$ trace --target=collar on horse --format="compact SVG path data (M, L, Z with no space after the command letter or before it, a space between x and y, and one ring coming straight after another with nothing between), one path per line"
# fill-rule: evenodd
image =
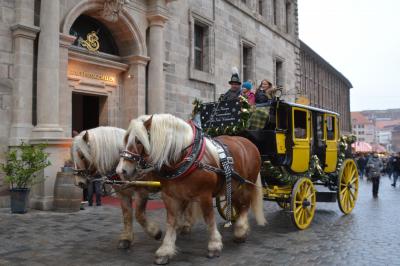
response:
M204 135L201 129L197 124L191 120L188 122L191 126L193 131L193 139L190 145L182 151L188 150L185 155L181 162L179 162L173 169L168 169L164 167L158 171L157 170L158 175L164 178L169 180L174 179L181 177L187 176L198 168L199 164L203 157L205 150L205 144L206 144Z

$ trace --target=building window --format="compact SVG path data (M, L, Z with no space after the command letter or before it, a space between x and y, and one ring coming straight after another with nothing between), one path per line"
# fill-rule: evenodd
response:
M290 31L290 24L291 18L290 20L291 12L291 4L288 2L286 2L285 7L285 21L286 33L289 33Z
M89 37L89 36L94 34L98 39L98 47L96 51L114 55L119 55L119 51L112 35L109 29L101 22L91 17L84 15L80 15L74 22L70 30L70 35L76 36L76 40L74 41L73 45L79 47L83 49L87 49L87 45L85 43Z
M190 49L189 66L190 64L189 74L189 78L195 80L213 84L215 83L214 70L214 54L215 46L214 44L215 40L213 26L213 21L204 16L203 16L192 11L190 11L189 19L190 27L189 26L190 34L190 43L191 41Z
M252 42L245 40L242 39L241 44L242 49L241 53L242 71L242 77L243 81L254 80L254 76L255 62L254 57L255 51L254 53L255 46Z
M252 56L252 49L251 47L243 46L243 81L244 81L252 79L251 76L252 68L251 70Z
M258 3L258 13L261 15L263 15L263 1L265 0L259 0Z
M195 69L203 71L204 69L204 52L205 32L205 28L197 24L195 24L194 29L194 65Z
M283 61L279 59L275 59L275 63L274 70L275 76L274 74L275 81L274 79L277 88L283 87L284 83L283 63Z
M277 1L275 0L273 0L272 3L273 19L273 24L276 25L277 25Z

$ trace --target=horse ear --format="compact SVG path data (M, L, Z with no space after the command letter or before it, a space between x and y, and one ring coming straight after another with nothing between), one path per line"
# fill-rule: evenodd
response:
M144 122L144 127L147 129L145 130L149 130L150 129L153 117L153 115L151 115L151 117L149 119Z
M85 131L85 134L83 136L83 140L86 142L90 141L89 140L89 136L88 131Z

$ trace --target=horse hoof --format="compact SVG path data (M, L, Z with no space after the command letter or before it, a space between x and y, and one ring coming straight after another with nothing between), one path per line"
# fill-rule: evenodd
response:
M213 258L220 257L221 251L219 250L209 250L208 253L207 258L211 259Z
M234 240L235 243L240 243L238 244L246 242L246 237L235 237Z
M161 230L159 231L158 232L154 237L155 240L160 240L162 236L162 231Z
M155 261L154 262L155 264L160 265L165 265L169 263L169 257L167 256L159 256L161 257L156 257Z
M191 227L189 226L184 226L181 228L181 232L179 232L183 235L185 235L190 234L191 230Z
M128 249L130 247L131 243L131 241L127 240L120 240L119 243L118 248L121 249Z

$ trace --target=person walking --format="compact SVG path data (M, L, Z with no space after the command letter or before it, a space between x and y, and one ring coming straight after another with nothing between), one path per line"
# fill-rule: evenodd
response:
M374 198L378 197L379 186L381 173L383 169L383 165L377 153L374 153L373 156L368 159L366 166L367 171L368 175L372 182L372 193Z
M394 187L396 187L396 183L399 175L400 175L400 151L397 155L392 158L392 163L391 161L392 166L393 178L393 183L391 185Z
M367 161L367 160L364 156L364 154L361 154L357 161L357 164L359 169L360 175L360 179L364 179L363 178L365 172L365 169Z

